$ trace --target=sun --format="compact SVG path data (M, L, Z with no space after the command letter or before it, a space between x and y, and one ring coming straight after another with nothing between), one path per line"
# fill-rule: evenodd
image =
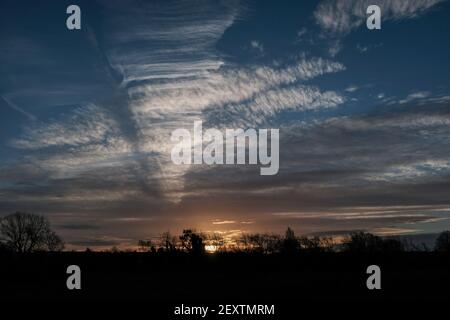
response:
M213 245L205 245L205 250L209 253L213 253L217 251L217 246Z

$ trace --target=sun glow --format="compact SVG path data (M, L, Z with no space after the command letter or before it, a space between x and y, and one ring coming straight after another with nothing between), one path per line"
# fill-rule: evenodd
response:
M217 251L217 246L213 245L206 245L205 248L206 252L211 253L213 253Z

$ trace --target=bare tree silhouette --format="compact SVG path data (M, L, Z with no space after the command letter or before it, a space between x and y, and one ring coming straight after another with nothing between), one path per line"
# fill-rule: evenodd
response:
M263 233L254 233L256 234L251 234L246 237L246 242L247 240L250 250L261 253L268 254L277 252L280 248L281 238L279 235Z
M50 230L46 237L44 239L44 248L45 246L48 251L56 252L54 251L61 251L65 248L64 243L60 237L53 231Z
M0 237L6 246L12 250L19 253L38 251L60 251L64 248L64 244L62 240L55 232L51 230L49 220L44 216L21 212L17 212L6 216L0 220Z
M211 233L213 234L208 234L206 238L208 245L212 246L214 247L216 252L226 251L225 244L225 240L223 236L221 234L217 233Z
M167 252L172 252L176 250L177 238L170 233L170 231L165 231L167 232L163 232L160 236L160 248L162 248Z
M322 247L322 242L321 238L316 236L314 237L308 237L304 236L299 239L299 240L301 247L302 250L309 252L320 252L324 250L323 245Z

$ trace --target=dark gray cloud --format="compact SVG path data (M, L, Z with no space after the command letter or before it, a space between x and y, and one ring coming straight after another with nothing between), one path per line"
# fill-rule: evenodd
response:
M55 226L58 228L72 230L97 230L101 228L100 226L91 224L78 224L74 223L76 224L66 224Z
M115 240L95 239L90 239L92 240L87 240L71 241L70 244L79 247L99 247L97 246L106 247L117 246L121 244L122 244L122 242Z

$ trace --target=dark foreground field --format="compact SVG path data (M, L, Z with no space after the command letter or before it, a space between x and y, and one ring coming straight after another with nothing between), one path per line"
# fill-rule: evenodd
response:
M5 299L91 299L96 300L113 299L173 301L211 301L221 299L269 299L296 300L300 297L310 299L450 299L450 255L434 253L407 253L379 256L360 256L332 253L327 253L291 256L246 254L209 254L197 257L186 254L106 253L40 253L16 255L3 255L0 259L0 298ZM382 277L382 290L368 290L366 286L366 267L373 264L380 265ZM66 286L66 268L70 265L77 265L81 268L82 289L70 291Z
M176 305L204 305L232 303L247 304L269 304L282 305L285 313L310 302L326 306L329 302L351 305L368 302L377 304L384 301L409 304L409 300L450 301L450 255L423 252L419 253L406 252L394 255L368 256L358 256L338 253L300 254L296 256L246 254L219 254L196 256L186 254L106 253L68 253L16 254L3 255L0 259L0 297L3 302L10 300L20 301L32 300L46 306L49 300L76 303L87 300L105 304L110 299L154 309L170 315ZM82 290L68 290L66 286L66 267L75 264L81 268ZM366 267L373 264L380 265L382 290L368 290L366 286Z

